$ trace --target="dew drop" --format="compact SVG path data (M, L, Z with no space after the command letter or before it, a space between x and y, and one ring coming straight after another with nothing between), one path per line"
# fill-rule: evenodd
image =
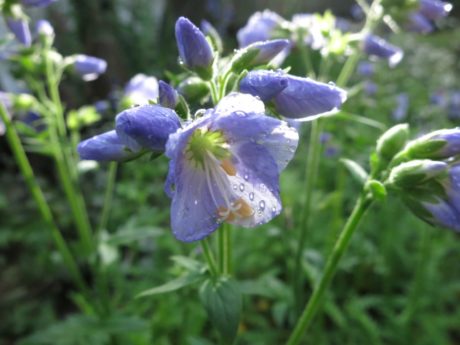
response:
M263 200L262 199L259 203L259 211L263 211L265 208L265 201Z
M336 87L335 86L336 84L334 82L330 81L329 83L328 81L328 85Z
M244 178L247 182L249 178L249 177L246 173L244 176Z
M242 182L239 186L239 189L242 193L245 189L245 186Z
M197 205L198 204L198 200L196 198L194 201L194 205Z
M253 192L252 192L250 193L249 194L249 198L252 202L253 201L255 196Z
M245 117L247 114L243 111L235 111L235 112L234 114L241 117Z
M236 191L237 189L238 188L236 184L233 184L232 188L234 188L232 189Z

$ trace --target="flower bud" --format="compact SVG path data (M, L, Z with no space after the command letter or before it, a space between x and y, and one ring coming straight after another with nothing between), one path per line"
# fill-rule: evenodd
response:
M49 21L42 19L38 21L37 22L35 26L35 31L38 36L45 37L54 37L55 33L54 34L54 29L50 23Z
M173 110L156 105L145 105L125 110L116 117L116 131L122 142L134 152L143 148L159 152L165 151L165 146L170 134L174 133L181 126L179 118Z
M184 80L179 84L177 89L179 93L183 96L190 102L200 101L209 94L209 89L207 85L204 81L199 78L195 77L191 77Z
M373 35L367 35L364 40L363 45L364 52L368 55L377 57L382 58L388 59L390 67L395 67L402 59L404 54L401 48L392 45L381 38Z
M388 130L378 139L376 148L377 154L385 160L390 161L397 153L403 149L408 139L409 133L409 128L408 124L401 124L394 126Z
M186 17L181 17L176 21L175 32L176 39L181 60L185 67L198 74L202 79L207 80L211 79L213 75L213 63L214 57L212 49L202 32L192 23Z
M15 110L20 111L27 111L34 107L37 101L36 100L32 95L26 94L18 94L16 95L12 95L13 107Z
M237 52L232 59L231 66L232 71L237 74L241 73L245 69L249 69L256 66L267 64L285 49L289 47L290 41L283 39L276 39L276 40L256 42L238 51Z
M26 19L22 18L18 18L8 17L6 20L7 25L10 30L14 35L18 41L22 44L27 47L31 46L32 40L28 22Z
M419 11L427 18L431 20L436 20L447 16L452 9L452 4L445 2L437 0L420 0L419 5Z
M82 160L111 161L125 161L134 158L140 153L139 150L134 150L127 148L125 144L120 139L115 130L114 130L92 137L82 142L78 145L77 150Z
M264 101L272 100L277 111L285 117L302 121L311 120L319 116L336 111L347 98L346 93L343 89L336 87L333 83L328 84L317 82L309 78L302 78L294 76L278 71L259 71L250 71L243 79L240 84L240 90L245 93L249 93L260 98Z
M395 187L403 189L417 187L429 180L447 173L449 167L447 163L440 161L436 161L425 159L423 160L414 160L400 164L391 170L388 180L389 184Z
M177 105L179 100L178 97L179 96L177 92L173 87L166 83L160 80L159 85L159 104L164 107L172 109L175 109Z
M280 25L285 20L273 11L266 10L262 12L256 12L250 17L246 26L242 28L238 31L237 36L238 42L240 47L245 47L255 42L261 41L265 41L272 38L272 34L276 27Z
M143 105L147 104L151 101L156 101L159 95L159 87L158 82L156 78L152 76L148 76L144 74L138 74L131 78L125 87L124 91L125 93L124 98L122 103L124 108L128 108L134 105Z
M405 151L406 151L408 157L414 159L426 158L435 159L446 159L460 155L460 128L454 128L452 129L445 129L434 131L408 143Z
M424 15L419 12L414 12L409 15L408 20L408 26L409 30L420 33L425 34L432 32L434 28L433 24Z
M105 73L107 66L107 62L104 60L96 57L80 54L82 55L75 55L73 65L75 70L85 81L89 81L97 79L99 75Z

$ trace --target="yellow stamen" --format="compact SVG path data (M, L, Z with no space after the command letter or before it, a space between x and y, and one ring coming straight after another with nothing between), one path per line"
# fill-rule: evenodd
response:
M234 203L235 207L231 210L223 206L218 208L217 212L220 218L224 221L229 222L233 222L237 217L238 219L251 217L254 213L254 209L242 198L240 198Z
M230 158L226 158L221 161L221 166L226 173L230 176L235 176L237 172L235 167L232 162Z

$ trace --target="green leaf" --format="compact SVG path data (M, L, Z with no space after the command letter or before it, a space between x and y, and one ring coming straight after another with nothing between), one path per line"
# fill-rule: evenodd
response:
M242 296L237 283L230 278L225 277L217 280L209 279L204 282L200 290L200 298L208 314L209 319L221 335L225 345L232 345L236 337L240 320L242 308Z
M384 131L387 129L386 125L380 122L367 117L362 116L342 111L341 111L334 115L334 118L336 118L354 122Z
M135 297L138 298L143 297L160 294L167 293L178 290L184 287L191 285L200 281L204 279L204 273L191 272L168 282L164 284L148 290L142 292Z
M364 184L368 177L368 173L357 163L355 161L343 158L344 159L340 159L340 161L347 169L351 174L359 183Z

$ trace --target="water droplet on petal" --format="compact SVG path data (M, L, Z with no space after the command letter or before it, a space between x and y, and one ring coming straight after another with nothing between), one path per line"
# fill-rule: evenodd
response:
M247 114L243 111L235 111L234 114L241 117L245 117Z
M239 186L239 189L242 193L244 191L245 187L245 186L242 182Z
M336 84L334 82L330 81L329 83L328 81L328 85L336 87L335 86Z
M232 189L236 191L237 189L238 188L236 184L233 184L232 188L234 188Z
M259 203L259 211L263 211L265 208L265 201L263 200L262 199Z
M244 178L247 182L249 178L249 177L246 173L244 176Z
M252 192L250 193L249 194L249 198L252 202L253 201L255 196L253 192Z

